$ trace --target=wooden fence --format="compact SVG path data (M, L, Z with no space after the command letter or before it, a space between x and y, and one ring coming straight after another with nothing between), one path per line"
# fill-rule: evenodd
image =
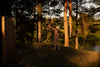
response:
M7 17L3 16L2 16L1 20L2 24L1 22L2 27L1 25L2 29L2 67L11 67L10 64L12 64L13 59L14 60L15 46L16 41L15 36L15 26L13 21L12 18Z

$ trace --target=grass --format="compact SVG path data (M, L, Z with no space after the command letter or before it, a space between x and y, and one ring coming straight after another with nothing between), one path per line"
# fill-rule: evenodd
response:
M54 50L52 45L44 44L40 45L42 44L35 44L31 46L32 45L28 46L30 45L21 45L23 44L19 45L18 43L16 50L17 48L16 53L16 63L13 64L12 67L99 67L100 59L100 53L98 52L89 51L83 50L75 50L75 49L68 47L64 47L62 45L60 50Z

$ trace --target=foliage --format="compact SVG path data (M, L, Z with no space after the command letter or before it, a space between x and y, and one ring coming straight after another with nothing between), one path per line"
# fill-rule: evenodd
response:
M35 22L36 20L35 19L31 20L28 19L22 16L18 19L17 19L16 32L16 37L17 41L19 41L25 43L25 42L28 43L26 42L31 43L32 41L34 33L33 35L33 33L35 28L34 25L35 27Z
M99 38L94 35L91 35L91 34L87 36L87 38L86 42L90 44L91 45L95 45L98 40L99 42Z
M14 16L16 19L17 24L16 25L16 35L17 41L30 43L35 42L37 42L37 22L39 18L38 19L37 9L36 11L37 7L37 6L39 2L39 0L16 0L10 1L4 0L3 2L2 0L2 2L8 5L9 6L3 5L4 14L7 15L9 15L11 12L15 14L11 15ZM61 26L60 34L60 38L59 39L61 44L64 44L64 32L63 19L60 15L60 14L63 10L62 8L64 4L64 0L41 0L42 8L42 21L41 19L42 23L42 42L48 43L49 42L51 43L53 39L53 32L52 30L48 28L48 24L50 24L54 27L58 25ZM98 32L99 28L99 26L97 25L93 25L92 22L92 15L94 13L99 11L99 7L95 9L94 8L91 7L90 13L92 14L87 14L86 15L83 11L83 14L79 9L79 15L85 15L84 17L84 21L85 19L87 26L88 24L88 28L87 28L90 34L93 33L94 33ZM82 25L83 27L82 21L82 17L80 16L78 20L78 29L79 39L79 43L82 43L82 40L81 42L83 36L82 31ZM73 20L73 29L72 36L74 37L70 38L70 43L74 42L75 40L74 35L75 37L76 25L76 18L73 14L72 18ZM72 0L73 7L73 11L75 14L76 6L75 8L76 2L77 1L79 0ZM83 4L83 0L80 0L78 4L78 6L80 6ZM48 15L49 17L48 16L48 20L47 22L47 17L44 16ZM57 17L59 18L57 18L53 17L53 15ZM83 10L84 12L85 8L83 8ZM8 1L5 3L4 1ZM81 6L80 8L78 9L82 8ZM94 21L96 20L94 19L93 19ZM87 36L88 38L88 33ZM86 10L88 10L87 8ZM95 10L95 12L93 11ZM90 37L92 37L91 35Z
M57 18L49 19L51 18L46 18L44 23L42 23L42 32L43 30L42 34L43 38L42 36L43 40L42 41L46 43L52 43L53 39L54 34L53 36L53 30L48 27L48 24L51 24L52 27L56 28L57 24L58 25L62 28L62 26L63 26L61 21ZM63 34L64 35L63 29L61 29L60 32L60 37L59 39L62 43L63 41L63 36L64 38ZM46 20L50 20L51 21L46 21Z

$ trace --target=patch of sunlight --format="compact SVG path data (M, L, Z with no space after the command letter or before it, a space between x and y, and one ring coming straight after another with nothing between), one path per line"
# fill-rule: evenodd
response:
M88 51L83 51L83 54L75 56L76 55L72 55L71 59L70 57L69 60L71 63L75 63L80 66L85 67L90 67L91 64L97 65L97 64L93 62L98 62L99 60L99 56L98 52Z

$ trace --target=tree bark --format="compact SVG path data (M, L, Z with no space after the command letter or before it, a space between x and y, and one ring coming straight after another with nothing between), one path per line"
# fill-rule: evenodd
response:
M67 12L68 0L65 0L64 9L64 26L65 38L65 45L63 46L68 47L69 47L69 42L68 31L68 27L67 16Z
M78 49L78 29L77 31L78 27L78 1L76 1L76 43L75 48Z
M42 10L41 5L41 1L39 0L38 9L38 41L40 44L41 40L41 14Z
M69 0L69 20L70 30L69 34L71 38L72 32L72 2L73 1Z

